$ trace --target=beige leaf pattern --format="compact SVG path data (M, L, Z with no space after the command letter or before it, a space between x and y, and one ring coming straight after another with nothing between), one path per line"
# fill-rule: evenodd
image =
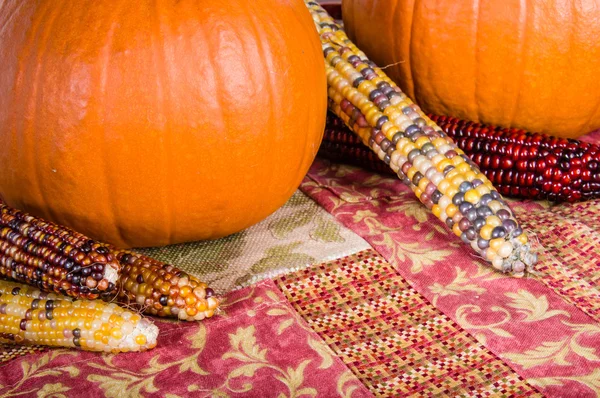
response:
M549 304L546 296L543 295L536 297L527 290L520 289L515 293L505 293L506 296L512 299L512 302L507 305L518 310L516 311L523 314L526 316L524 321L531 322L547 319L554 316L563 315L569 317L569 315L566 311L560 310L549 310Z
M508 338L515 338L511 333L500 327L501 326L507 324L511 319L511 313L504 308L495 306L490 308L491 312L501 313L503 316L502 320L498 322L488 323L479 325L471 323L468 319L469 314L474 314L481 313L482 311L481 307L475 305L467 304L459 307L456 312L457 322L466 329L477 330L482 330L491 332L501 337Z
M257 342L255 335L256 329L251 325L245 328L241 327L237 329L235 333L229 335L229 338L232 350L226 353L221 357L224 359L234 359L243 362L244 364L230 371L224 384L217 390L225 389L238 393L250 391L253 386L249 383L243 384L240 390L235 388L231 385L232 380L242 377L252 378L261 368L268 368L277 372L274 377L285 385L289 389L290 397L309 396L316 396L317 390L311 387L302 387L304 380L304 370L312 360L308 359L304 360L295 368L288 366L285 370L269 362L266 357L268 352L267 348L261 349Z
M321 342L309 337L308 339L308 343L311 348L321 356L322 361L318 368L321 369L328 369L333 363L333 355L334 355L329 347Z
M260 350L259 346L256 345L255 330L254 324L247 327L241 327L237 329L236 333L228 335L233 350L224 354L221 358L225 359L234 358L246 362L266 362L266 357L267 349Z
M585 334L589 334L600 333L600 326L593 324L574 324L563 320L562 323L571 327L576 333L570 337L558 341L544 342L540 345L532 349L519 353L505 353L503 356L521 366L525 369L529 369L534 367L551 363L561 366L570 366L574 361L566 359L568 355L575 355L584 358L590 361L600 361L600 357L597 354L598 347L588 347L583 345L578 341L581 336Z
M277 330L277 335L281 335L284 331L292 325L294 324L294 319L290 318L281 322Z
M437 306L437 301L439 297L443 297L453 295L465 294L465 292L473 292L477 294L485 293L486 289L471 282L467 276L466 271L455 266L456 274L455 278L449 285L443 285L437 282L428 287L433 294L434 292L433 304Z
M430 213L427 208L423 206L420 202L416 201L404 201L400 205L388 207L386 210L389 212L402 212L405 216L414 218L417 222L413 224L413 229L418 231L427 220Z
M38 389L27 390L23 390L23 386L25 382L34 378L40 378L48 376L57 377L61 376L66 373L73 378L79 374L77 370L73 370L73 366L68 366L61 370L51 368L54 360L65 355L70 356L76 355L76 352L64 349L57 349L41 355L37 361L30 363L24 361L21 363L22 373L22 378L16 383L10 386L7 386L0 384L0 388L9 387L3 391L4 396L21 395L32 393Z
M414 274L419 273L423 271L424 267L432 266L437 262L443 261L448 256L452 254L452 250L438 249L432 249L420 244L419 242L403 242L399 244L390 233L384 233L380 235L382 238L378 240L374 240L374 244L386 246L392 251L392 255L396 257L401 261L407 261L412 264L410 270Z
M69 395L63 394L70 390L70 387L65 386L61 383L49 383L44 385L41 389L37 391L36 396L39 398L65 398Z
M410 270L413 274L421 272L424 267L431 266L438 262L443 261L445 257L449 256L452 252L449 250L437 250L425 247L417 242L415 243L403 243L401 246L403 250L401 257L401 260L407 259L413 263Z
M352 397L353 392L358 388L355 384L347 385L348 383L354 381L355 377L350 371L346 371L346 372L342 374L338 380L337 385L337 390L340 397L344 398L348 398Z
M547 363L552 363L556 365L565 366L571 365L571 362L567 361L566 358L570 350L569 349L568 339L563 339L563 340L552 342L545 342L533 349L524 351L523 353L507 353L502 356L521 366L525 369L529 369Z
M586 386L591 390L598 396L600 396L600 368L595 368L590 374L581 376L565 376L553 377L531 378L527 381L540 387L555 386L559 386L563 385L563 381L572 381L577 382Z

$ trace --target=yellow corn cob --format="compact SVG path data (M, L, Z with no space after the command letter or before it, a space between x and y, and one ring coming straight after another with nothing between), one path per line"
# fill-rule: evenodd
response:
M83 350L113 352L143 351L155 347L159 329L149 321L130 311L98 300L77 300L52 293L44 293L31 287L0 280L0 343L30 344L60 347L75 347Z
M428 208L458 236L496 269L517 276L522 276L526 270L530 270L538 259L532 251L527 236L519 226L513 214L499 193L471 160L455 145L451 139L412 102L386 74L366 57L348 38L344 32L318 3L304 0L311 13L322 42L328 83L329 109L337 115L398 175L400 179L414 191L418 199Z

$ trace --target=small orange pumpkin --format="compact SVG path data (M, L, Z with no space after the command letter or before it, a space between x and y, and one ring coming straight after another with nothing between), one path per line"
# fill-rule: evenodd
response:
M408 95L428 112L507 127L516 127L568 137L572 137L600 128L600 39L600 3L596 0L492 0L470 1L408 0L344 0L342 4L343 18L348 35L380 66L393 65L386 70Z
M95 238L124 247L153 246L220 237L237 232L259 221L277 209L293 194L317 153L324 127L327 99L325 74L320 42L303 0L153 1L98 0L56 1L21 0L0 3L0 195L12 206L70 227Z

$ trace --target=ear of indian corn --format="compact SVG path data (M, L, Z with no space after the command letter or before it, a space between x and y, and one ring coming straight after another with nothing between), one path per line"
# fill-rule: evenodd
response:
M200 320L213 316L219 305L219 301L215 295L214 291L198 279L173 266L130 251L122 251L117 255L122 267L118 283L119 301L149 314L161 316L171 316L183 320Z
M0 276L29 284L47 292L54 292L73 297L92 299L100 298L107 302L116 299L119 304L137 309L146 314L168 317L175 317L182 320L199 320L213 316L219 305L219 301L212 289L196 278L175 267L133 252L116 249L110 245L97 242L74 231L29 215L0 203Z
M429 119L395 84L350 41L341 28L316 2L305 0L321 38L328 82L329 108L345 122L400 178L403 182L411 188L422 203L427 207L458 236L496 269L520 277L536 263L537 257L532 251L527 235L519 226L512 212L488 179L481 173L477 167L434 122Z
M158 328L149 321L130 311L99 300L77 300L52 293L45 293L35 288L0 280L0 342L4 343L41 345L54 347L79 348L83 350L111 352L145 351L156 346L158 333Z
M110 248L71 230L42 220L0 203L0 275L35 286L45 291L51 291L75 297L94 299L103 294L114 294L120 266Z

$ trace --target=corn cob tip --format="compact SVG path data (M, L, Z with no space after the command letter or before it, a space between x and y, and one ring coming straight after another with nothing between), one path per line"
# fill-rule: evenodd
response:
M196 321L212 317L219 306L219 301L213 289L209 288L205 283L173 266L130 251L122 251L117 255L122 267L118 290L119 301L153 315L173 317L188 321Z
M157 345L157 340L159 332L159 328L154 324L150 322L147 318L142 318L137 324L131 334L124 337L121 342L119 342L118 348L123 349L127 347L139 347L141 352L153 348Z
M516 277L522 277L527 273L533 271L534 267L537 262L537 254L533 252L530 244L523 244L516 238L512 238L508 240L513 246L513 251L510 257L504 260L501 267L499 270L505 273L509 273Z

